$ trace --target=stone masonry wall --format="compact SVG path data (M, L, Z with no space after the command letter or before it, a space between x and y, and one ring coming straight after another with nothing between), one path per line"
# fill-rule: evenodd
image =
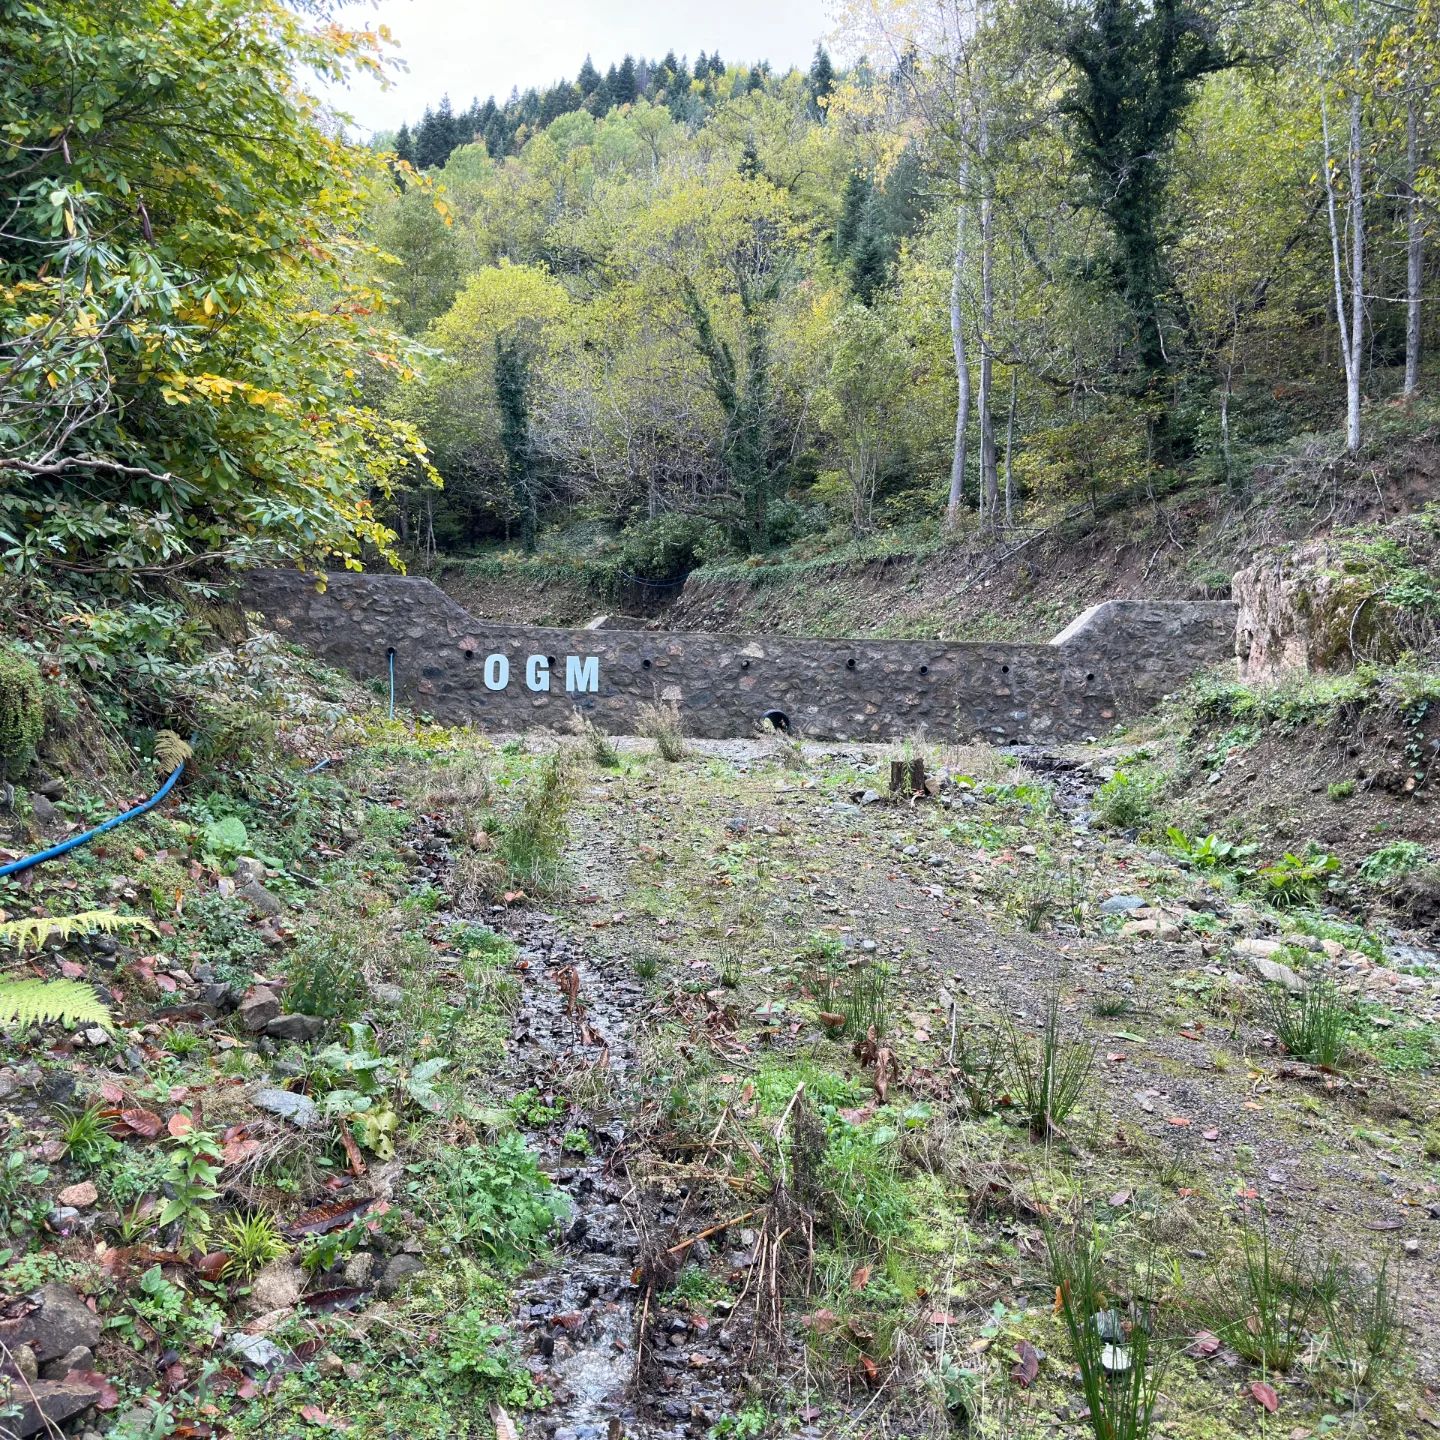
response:
M387 575L333 574L323 592L299 572L267 571L247 576L245 604L263 613L283 635L363 679L384 679L393 648L398 697L443 721L502 731L564 728L577 707L608 733L634 732L637 706L659 700L679 703L689 734L714 738L752 735L764 714L778 709L803 736L819 739L885 739L923 732L933 739L987 739L995 742L1066 741L1104 733L1118 719L1141 712L1200 668L1233 653L1234 608L1227 602L1111 602L1094 608L1049 645L737 636L718 634L540 628L491 623L466 611L427 580Z

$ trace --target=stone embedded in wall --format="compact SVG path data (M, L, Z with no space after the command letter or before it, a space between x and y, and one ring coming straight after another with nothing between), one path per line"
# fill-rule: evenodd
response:
M466 611L427 581L388 575L336 575L320 590L299 572L259 572L247 577L247 604L286 626L286 635L363 678L383 678L393 649L398 693L447 722L467 722L493 729L565 728L575 707L612 734L633 730L637 707L659 699L679 702L691 734L711 738L752 735L767 711L782 711L796 733L814 738L885 739L923 732L936 739L1071 740L1104 732L1122 715L1136 713L1230 649L1229 607L1224 603L1115 602L1095 608L1050 645L729 636L648 631L570 630L490 624Z

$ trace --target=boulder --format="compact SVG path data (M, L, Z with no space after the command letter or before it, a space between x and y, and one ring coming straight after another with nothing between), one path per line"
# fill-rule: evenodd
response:
M249 1306L258 1313L292 1308L300 1298L304 1284L304 1274L286 1259L279 1259L268 1264L256 1273L251 1283Z
M325 1021L318 1017L299 1014L287 1014L273 1019L264 1026L264 1033L272 1038L299 1043L309 1042L319 1037L325 1027Z
M1261 958L1251 958L1252 970L1268 983L1280 985L1292 994L1303 994L1307 988L1304 979L1295 971L1280 962Z
M38 1380L15 1386L12 1394L2 1402L17 1412L6 1416L0 1434L24 1440L33 1435L58 1433L58 1427L65 1421L94 1405L102 1392L98 1385L89 1381L68 1378L61 1380Z
M387 1298L396 1294L412 1279L424 1270L423 1262L415 1255L402 1253L395 1256L389 1261L379 1282L378 1289L380 1295Z
M77 1346L93 1349L99 1342L102 1326L99 1318L74 1291L56 1282L48 1282L33 1295L34 1307L15 1319L0 1321L0 1342L13 1352L17 1346L28 1345L40 1363L58 1358Z
M258 914L268 917L274 917L283 913L284 905L276 896L256 880L237 887L235 893L237 897L245 901Z
M61 1357L45 1364L41 1369L41 1376L47 1380L63 1380L74 1372L88 1372L93 1370L95 1363L93 1351L85 1346L75 1346Z

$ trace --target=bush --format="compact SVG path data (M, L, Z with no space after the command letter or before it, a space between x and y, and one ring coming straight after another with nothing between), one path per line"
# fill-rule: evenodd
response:
M569 836L569 810L575 793L576 775L569 753L558 750L542 762L537 773L523 789L516 809L502 828L497 847L512 885L538 894L558 887L563 873L563 851Z
M1148 823L1154 816L1154 804L1164 782L1157 775L1117 769L1114 775L1096 793L1094 807L1099 821L1108 828L1119 830L1137 829Z
M636 711L636 728L641 735L654 740L659 754L668 762L677 762L686 756L683 721L678 705L672 701L641 705Z
M723 532L714 522L702 517L671 513L645 520L627 529L618 556L619 567L629 575L640 579L660 582L680 579L694 569L721 555L727 548Z
M41 674L34 662L10 647L0 646L0 774L22 770L33 757L44 731L44 705Z

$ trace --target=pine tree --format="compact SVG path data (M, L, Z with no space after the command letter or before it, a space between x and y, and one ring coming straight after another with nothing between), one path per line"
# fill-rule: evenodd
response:
M629 105L634 103L638 96L636 69L634 58L627 54L624 58L616 76L615 82L612 88L613 102L618 105Z
M587 54L575 81L583 99L588 99L601 84L601 77L593 65L591 56Z
M421 169L428 169L443 163L442 148L436 114L427 106L415 135L414 142L415 165Z
M396 137L395 147L397 158L401 161L413 165L415 161L414 147L408 125L402 125Z
M753 136L745 139L738 168L741 176L747 179L754 179L760 176L762 172L758 151Z
M851 253L851 282L856 295L867 306L872 304L877 292L887 283L890 267L890 247L876 200L873 193L865 208L863 219Z
M835 76L833 65L823 45L817 44L814 58L807 77L807 86L810 96L810 110L813 117L823 118L825 111L824 103L833 92Z
M838 259L849 260L859 238L872 188L870 180L862 172L854 171L848 178L842 194L842 205L835 232L835 249Z
M501 340L496 343L495 364L496 399L500 417L500 437L515 506L520 522L522 545L527 552L534 550L538 515L532 464L529 423L529 361L520 344L513 340Z

